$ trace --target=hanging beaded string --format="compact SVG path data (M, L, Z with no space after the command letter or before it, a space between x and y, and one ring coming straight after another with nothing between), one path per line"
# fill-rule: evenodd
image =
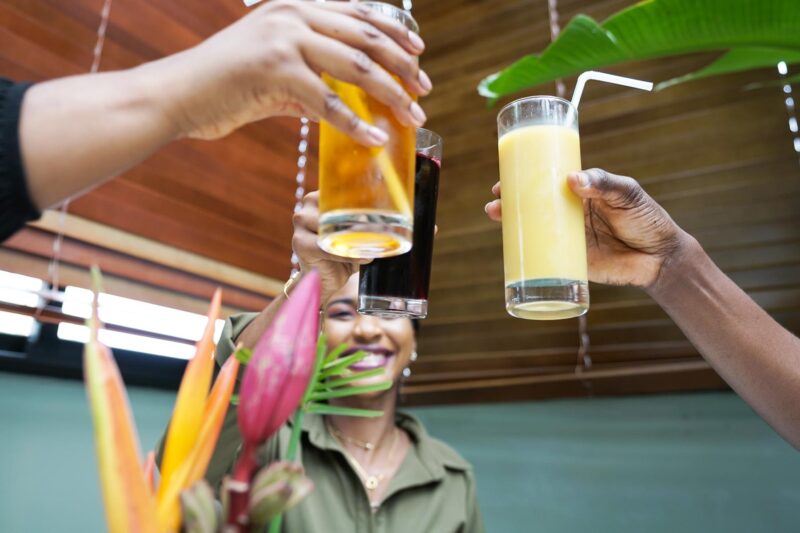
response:
M66 199L62 204L59 210L58 230L52 246L52 254L50 263L48 269L48 274L51 290L51 296L58 292L59 282L60 261L65 229L66 217L70 203L70 199ZM89 73L94 73L98 72L102 56L111 7L113 0L105 0L101 13L101 19L97 31L97 38L95 46L93 50L93 58ZM37 312L41 312L49 299L41 299L40 306Z
M575 373L579 375L592 367L592 359L589 351L590 345L590 338L588 330L588 323L586 315L583 315L578 318L578 327L579 345L575 369ZM559 17L557 0L548 0L548 8L551 36L551 41L555 41L561 30L559 22ZM562 80L558 79L556 82L556 91L558 96L563 98L565 94L565 86ZM580 380L584 387L591 393L592 389L591 382L584 380Z
M787 81L788 71L788 67L786 62L782 61L777 64L777 69L780 77L783 81L782 89L785 95L785 104L788 116L788 123L789 129L793 137L793 146L795 151L800 155L800 136L797 117L795 100L793 96L793 86Z
M300 139L298 145L298 152L296 182L297 186L295 194L295 198L296 202L294 208L295 213L299 212L302 208L305 194L305 184L307 157L309 126L309 119L303 116L300 120L301 125L300 130ZM292 276L299 272L300 267L299 262L299 258L293 250L291 258Z
M548 9L550 25L551 41L555 41L560 33L559 15L558 11L557 0L548 0ZM559 97L563 98L565 95L565 85L561 79L556 79L556 92Z

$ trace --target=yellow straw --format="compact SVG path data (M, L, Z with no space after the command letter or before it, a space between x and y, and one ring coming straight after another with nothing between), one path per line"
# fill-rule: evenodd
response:
M386 182L388 191L396 208L402 213L410 217L413 216L413 212L399 176L394 167L385 149L381 148L375 148L374 156L381 172ZM364 101L355 93L354 99L348 102L353 108L353 111L368 123L373 124L372 117Z

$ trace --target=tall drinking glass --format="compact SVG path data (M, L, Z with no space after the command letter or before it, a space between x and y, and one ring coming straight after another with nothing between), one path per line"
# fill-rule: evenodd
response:
M319 245L323 250L339 256L355 258L372 258L392 256L407 252L412 247L414 176L414 155L415 129L399 123L390 108L369 96L360 87L322 75L326 82L361 119L388 132L389 140L385 147L371 148L360 145L325 121L320 126L319 173L320 197L320 216ZM389 4L378 2L362 2L372 8L402 23L410 30L419 33L418 25L409 13Z
M576 317L588 311L589 300L583 202L568 188L567 174L581 169L580 146L577 111L568 100L547 96L533 96L514 101L503 108L498 115L498 138L502 203L502 224L505 276L506 310L513 316L526 319L546 320Z
M428 308L428 297L434 238L439 179L442 154L442 140L439 135L427 129L419 128L416 132L416 162L413 243L411 251L399 256L374 260L370 264L361 266L359 280L359 300L358 313L387 317L405 316L413 318L426 318Z

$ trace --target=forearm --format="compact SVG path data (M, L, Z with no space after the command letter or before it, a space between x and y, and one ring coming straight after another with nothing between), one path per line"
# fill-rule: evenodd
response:
M253 349L269 327L285 299L285 295L281 294L274 299L241 333L236 340L236 344L240 344L249 349Z
M129 70L97 74L74 76L37 84L28 91L22 105L19 130L21 151L31 197L39 209L49 207L121 173L144 159L163 145L178 137L180 132L168 112L169 102L162 98L161 86L169 85L163 60Z
M658 280L648 292L666 311L715 370L779 433L794 446L800 448L800 340L775 321L717 267L693 238L680 255L665 265Z

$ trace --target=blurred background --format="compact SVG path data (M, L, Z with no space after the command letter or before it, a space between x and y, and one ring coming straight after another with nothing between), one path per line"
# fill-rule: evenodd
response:
M501 234L482 212L498 174L495 115L507 97L491 109L475 89L480 80L526 54L543 50L551 40L552 23L583 13L600 20L635 2L627 0L417 0L412 8L428 48L420 61L436 87L422 103L429 117L427 127L443 135L445 144L429 318L422 324L418 359L404 388L404 402L427 423L430 432L452 444L476 466L480 498L488 531L796 531L800 518L800 457L731 392L654 302L638 289L591 286L592 308L585 321L535 322L511 319L504 310ZM300 121L284 118L253 124L217 142L183 141L163 150L135 169L71 203L67 213L50 212L0 246L0 531L98 531L103 525L89 414L81 381L80 356L88 298L87 266L96 261L105 272L106 308L115 310L104 339L113 347L129 389L144 449L152 447L170 415L178 380L200 330L208 300L216 285L224 288L224 314L262 309L281 288L291 269L291 214L296 202ZM706 250L728 275L791 331L800 332L800 143L787 111L787 92L782 84L744 91L750 82L780 79L776 68L695 81L653 93L590 84L580 105L583 165L635 177ZM103 0L0 0L0 76L33 81L89 72ZM126 68L190 47L248 12L238 0L113 0L100 70ZM603 70L658 82L701 67L719 54L695 54L628 64ZM312 127L305 162L307 191L316 189L316 127ZM523 94L557 94L552 82ZM567 95L576 80L564 79Z

